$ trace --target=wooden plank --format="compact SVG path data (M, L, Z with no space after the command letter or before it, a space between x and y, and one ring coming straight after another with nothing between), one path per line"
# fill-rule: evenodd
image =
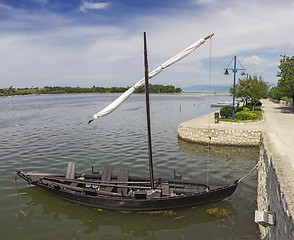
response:
M163 183L161 184L162 190L162 195L165 196L169 196L170 194L169 184L167 183Z
M68 164L66 175L66 178L71 179L75 179L75 162L73 162L69 161Z
M111 181L112 174L113 168L114 167L110 166L106 165L105 167L104 165L104 168L101 180L104 181ZM112 191L113 187L107 186L109 187L101 187L101 190L105 191L110 192Z
M128 182L129 174L129 170L127 169L119 169L118 176L118 182ZM122 188L118 188L117 191L118 193L122 193L122 195L127 195L128 189L129 188L124 187ZM123 186L127 184L122 184Z

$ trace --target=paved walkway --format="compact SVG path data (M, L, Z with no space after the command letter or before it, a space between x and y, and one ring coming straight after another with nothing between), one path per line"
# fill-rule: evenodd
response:
M278 178L283 192L288 205L288 208L292 216L294 216L294 110L282 105L278 103L274 103L268 100L262 100L262 105L264 121L257 123L245 123L247 124L227 123L221 122L218 124L214 123L214 113L209 114L180 124L184 127L197 128L228 129L260 130L263 136L263 141L267 141L270 146L270 150L273 157Z
M185 127L198 128L228 129L260 130L265 133L268 133L272 141L280 154L287 155L291 160L292 164L294 168L294 110L284 106L280 104L274 103L268 100L262 100L262 105L264 120L260 122L250 123L237 123L223 122L215 123L214 113L209 114L181 123L181 126Z
M279 104L271 102L268 100L262 100L263 105L264 117L266 125L265 133L269 133L268 134L276 149L278 153L282 155L287 156L293 168L294 168L294 110ZM294 180L294 175L293 178Z

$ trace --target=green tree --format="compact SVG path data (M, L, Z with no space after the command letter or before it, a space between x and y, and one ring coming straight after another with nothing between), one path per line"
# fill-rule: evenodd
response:
M264 82L261 76L254 75L254 76L249 75L249 77L245 79L239 79L239 80L235 87L235 96L237 97L241 97L250 98L251 100L251 104L253 104L253 112L255 106L259 101L260 99L269 97L268 96L269 87L268 83ZM231 89L231 94L233 91L233 89Z
M256 74L255 76L254 74L253 78L250 93L251 96L250 96L254 104L253 108L253 112L254 110L255 105L259 102L259 100L263 98L267 98L268 97L269 87L268 83L264 82L261 76L258 79Z
M283 55L280 56L282 57L280 60L280 65L278 66L280 70L277 74L277 77L281 78L278 81L278 88L282 91L284 96L291 98L293 101L294 103L294 56L290 57Z
M279 87L272 87L269 92L269 94L268 94L270 98L279 100L283 97L283 93L280 89Z

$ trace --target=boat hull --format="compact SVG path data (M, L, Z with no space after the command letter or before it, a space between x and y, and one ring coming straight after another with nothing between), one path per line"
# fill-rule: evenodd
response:
M149 199L119 199L100 197L92 197L67 193L58 191L41 186L38 186L66 200L76 203L93 207L97 208L113 210L128 211L154 211L174 209L178 208L191 207L195 206L223 200L232 195L237 188L237 184L235 184L230 186L223 189L205 193L197 194L190 196L186 196L171 198Z
M57 185L44 184L42 180L39 180L22 172L17 172L17 174L28 182L64 199L72 202L97 208L104 209L126 211L148 211L165 210L195 206L205 204L222 200L232 195L236 190L238 183L218 185L219 186L213 186L211 190L179 195L175 196L162 196L151 198L137 199L133 197L131 198L127 196L113 196L102 194L85 194L85 192L70 191ZM177 184L181 182L181 180L177 180ZM186 184L189 180L183 180ZM165 182L165 179L161 180ZM168 182L170 179L166 179ZM195 184L194 180L192 184Z

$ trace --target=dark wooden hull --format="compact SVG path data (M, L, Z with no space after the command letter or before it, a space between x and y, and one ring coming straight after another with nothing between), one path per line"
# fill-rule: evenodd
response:
M163 210L188 207L219 201L231 196L237 188L238 182L231 184L219 184L209 186L209 190L205 189L204 184L197 184L194 180L171 179L157 179L157 186L159 186L158 181L167 183L176 186L183 185L182 189L177 190L175 187L174 192L182 191L182 193L174 194L160 195L152 197L145 196L141 197L128 195L124 196L123 194L101 191L77 187L73 187L69 184L68 186L64 184L68 180L62 175L48 175L44 174L40 175L30 175L29 173L17 172L18 175L29 183L42 188L62 198L72 202L97 208L124 211L140 211ZM142 181L148 178L133 177L133 181ZM50 180L55 178L63 180L60 182L53 182ZM192 186L192 190L187 189L187 185ZM72 181L80 183L82 181L70 180ZM85 182L89 185L91 181ZM199 185L199 188L195 188Z
M233 185L220 189L211 192L195 194L191 196L184 196L172 198L145 199L121 199L101 197L86 196L63 192L54 190L55 189L49 189L46 187L38 185L46 190L48 190L54 194L59 196L69 201L76 203L93 207L97 208L113 210L128 211L152 211L173 209L187 207L191 207L199 205L205 204L222 200L232 195L236 189L237 184L233 184Z

